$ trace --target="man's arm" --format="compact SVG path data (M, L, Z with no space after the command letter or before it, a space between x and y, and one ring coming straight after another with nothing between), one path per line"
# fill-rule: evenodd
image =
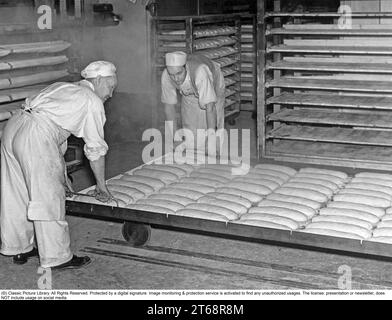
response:
M199 104L201 108L206 111L207 128L210 129L216 130L217 124L217 120L216 105L217 98L215 90L213 83L213 76L211 72L206 65L203 65L198 68L195 81L199 96Z
M212 103L208 103L205 107L206 112L207 128L207 129L211 129L216 130L217 124L217 116L216 107L214 102L210 102Z
M106 202L110 200L111 196L109 191L107 188L105 181L105 156L101 156L97 160L91 161L90 159L90 166L93 172L94 176L96 180L96 185L97 199L101 201Z
M172 121L173 127L173 133L174 135L177 130L177 122L176 105L174 104L164 104L165 115L166 117L166 121Z
M176 105L174 104L164 104L165 115L166 117L166 121L168 121L169 129L170 130L169 132L173 134L168 138L173 142L173 147L174 145L175 147L176 143L174 140L175 134L177 130L177 120Z

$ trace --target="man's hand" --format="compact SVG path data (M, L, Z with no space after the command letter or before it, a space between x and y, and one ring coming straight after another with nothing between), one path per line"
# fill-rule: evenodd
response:
M207 132L207 136L205 142L205 152L206 156L210 157L214 157L217 159L221 158L220 157L220 140L218 136L216 135L216 131L209 129Z
M95 190L95 194L94 195L97 200L102 202L106 203L114 199L112 195L110 193L106 186L104 187L98 187L98 185L97 185Z
M65 184L64 182L65 193L67 198L71 198L73 196L74 190L72 184L72 183L69 178L67 174L65 172Z

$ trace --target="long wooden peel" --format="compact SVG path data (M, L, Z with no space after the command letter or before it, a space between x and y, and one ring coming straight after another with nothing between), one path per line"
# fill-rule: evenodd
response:
M18 60L0 61L0 71L19 69L43 66L50 66L65 63L69 60L65 55L60 55L62 56L54 56L22 60Z
M68 76L69 74L67 70L61 70L57 71L51 71L40 73L35 74L16 77L12 78L2 79L0 81L0 89L4 89L21 87L45 82L52 81Z

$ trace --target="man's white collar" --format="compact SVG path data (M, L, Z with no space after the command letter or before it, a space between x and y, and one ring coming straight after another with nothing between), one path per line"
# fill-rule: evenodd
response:
M95 87L94 86L90 81L86 80L82 80L78 83L80 83L80 85L87 86L93 91L95 91Z

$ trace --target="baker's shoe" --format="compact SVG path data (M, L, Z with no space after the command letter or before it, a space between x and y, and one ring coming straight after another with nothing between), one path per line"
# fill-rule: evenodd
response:
M37 248L33 248L31 251L24 253L18 254L13 256L13 261L16 265L17 264L21 265L26 263L30 257L40 256Z
M91 263L91 259L87 256L79 257L75 255L73 255L72 259L67 262L64 263L57 266L51 267L52 270L75 269L80 268L85 266Z

